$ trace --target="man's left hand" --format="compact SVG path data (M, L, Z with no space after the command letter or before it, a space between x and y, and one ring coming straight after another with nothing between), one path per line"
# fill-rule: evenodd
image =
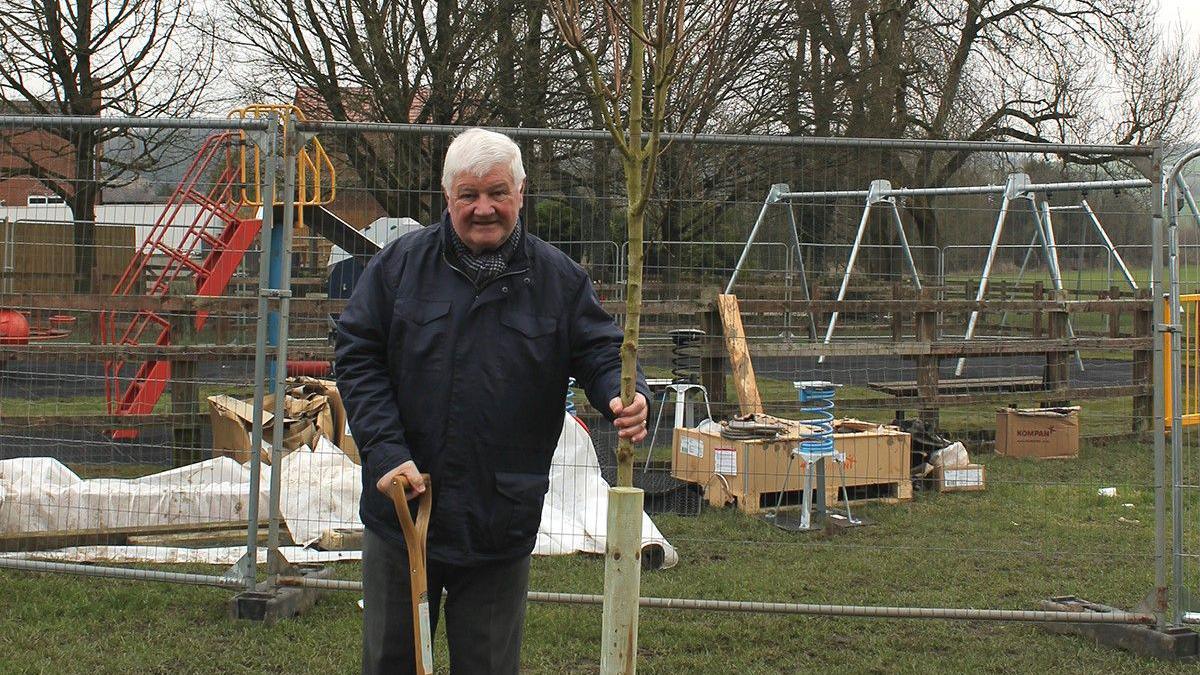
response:
M610 401L610 408L616 417L613 424L617 429L620 438L629 440L634 443L640 442L647 436L647 418L648 408L645 396L641 393L636 393L633 402L627 407L623 405L620 397L614 398Z

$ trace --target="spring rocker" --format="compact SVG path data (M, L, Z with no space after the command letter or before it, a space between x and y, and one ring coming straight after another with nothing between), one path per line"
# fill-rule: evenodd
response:
M856 526L864 523L852 516L845 474L845 455L835 449L833 434L833 401L838 385L827 381L798 381L793 383L797 390L802 413L806 415L800 422L811 429L790 454L783 485L775 508L764 516L766 520L785 530L803 532L824 528L825 522L814 523L812 517L814 493L817 493L817 510L821 519L835 518L844 526ZM798 523L780 510L793 463L798 456L805 464L803 478L802 501ZM825 488L825 459L831 460L838 466L841 483L841 492L845 509L844 517L829 512L824 504Z

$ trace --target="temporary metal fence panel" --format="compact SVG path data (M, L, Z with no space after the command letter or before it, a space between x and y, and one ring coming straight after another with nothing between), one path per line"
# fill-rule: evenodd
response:
M6 206L0 206L2 365L0 384L0 567L237 587L254 585L254 567L235 563L258 556L258 545L248 548L248 526L256 525L269 494L253 488L248 434L241 431L252 417L254 334L245 330L259 323L254 302L257 239L262 215L236 194L244 185L235 166L245 150L261 143L267 120L104 120L0 117L0 134L6 135L5 167L27 166L43 180L17 176L0 182ZM138 142L98 158L98 177L74 176L74 165L47 153L84 128L93 128L110 149L120 140ZM113 564L136 562L212 564L209 574L181 574L168 569L110 568ZM228 427L220 439L213 432L221 423ZM121 167L142 166L136 174Z
M843 312L846 322L827 348L811 342L796 304L799 256L773 253L773 244L788 244L786 217L769 216L755 245L757 278L737 284L744 338L730 339L702 301L688 318L679 303L707 299L735 263L770 185L784 181L796 189L855 190L875 179L886 158L913 156L933 146L864 143L755 145L758 139L679 139L668 150L657 197L648 210L642 360L650 378L660 381L650 415L659 421L654 445L639 456L639 480L658 502L651 509L699 514L696 518L653 517L680 560L738 560L737 565L708 562L758 600L773 593L755 580L758 563L773 568L768 579L821 577L812 553L835 557L843 568L881 569L881 590L906 596L905 570L943 566L958 570L1002 558L1020 569L1022 607L1059 591L1064 573L1088 596L1131 607L1155 586L1154 455L1133 431L1153 428L1152 385L1134 365L1151 353L1149 306L1131 291L1104 305L1121 278L1081 212L1052 211L1066 299L1052 299L1048 277L1039 301L1031 283L1014 279L1032 231L1027 223L1009 228L1000 249L1017 258L996 270L997 286L1008 286L1007 295L986 294L985 338L968 347L953 345L974 300L959 298L942 277L978 274L978 268L954 270L941 246L986 246L999 203L987 194L904 196L900 204L920 274L933 295L920 300L896 259L896 245L879 222L871 221ZM705 371L739 344L752 356L763 410L788 419L803 418L793 381L826 380L838 383L835 414L862 418L870 430L904 410L911 416L938 411L939 428L951 440L964 440L987 470L987 490L973 494L915 494L938 511L936 528L954 527L955 547L923 541L918 524L900 521L912 510L912 454L897 452L887 437L861 432L842 491L837 463L828 464L827 495L866 499L853 509L877 524L831 541L774 529L764 516L794 513L802 493L804 457L790 457L795 442L748 452L741 443L717 437L707 445L674 440L676 370L699 377L716 418L728 418L740 408L736 380L728 375L718 391ZM624 213L618 169L603 135L525 129L512 131L525 152L529 177L525 210L530 231L550 242L611 240L622 246L618 266L628 257L622 238ZM389 211L427 223L436 219L440 189L438 159L453 128L314 123L327 148L343 148L372 139L389 159L405 147L421 153L402 181L339 185L339 195L370 194L382 204L419 193L411 211ZM1081 401L1081 458L1067 464L1044 464L990 454L998 406ZM863 205L814 200L796 207L817 327L823 329L833 308L829 290L839 282ZM1092 192L1088 202L1117 245L1149 245L1149 181L1136 179L1119 194ZM570 524L594 521L587 498L564 504L561 495L586 494L589 487L552 482L540 544L562 553L587 537ZM571 403L589 424L601 474L610 479L614 434L574 388ZM1007 519L982 527L964 513L994 498ZM682 391L686 419L699 420L708 414L696 387ZM823 600L853 604L870 592L832 585ZM986 599L993 582L967 573L954 584ZM705 330L701 343L679 344L668 333L674 329ZM924 396L930 358L941 362L937 394ZM1097 494L1110 486L1123 495L1139 495L1132 510ZM1102 519L1102 538L1081 538L1077 523ZM583 482L587 467L575 458L567 474L554 474L561 480ZM945 368L960 354L968 355L966 376L956 379ZM980 162L970 181L1003 183ZM1077 338L1058 333L1062 309L1069 313ZM561 563L553 557L538 560L552 579ZM602 294L611 312L624 313L619 297ZM1139 582L1124 585L1108 572L1117 568ZM1079 201L1068 184L1058 194L1065 204ZM1086 367L1082 372L1068 361L1077 347ZM1011 606L1012 598L982 600L988 606ZM983 145L978 152L1032 150ZM734 533L721 530L725 518L741 524ZM926 307L941 319L918 319ZM1121 459L1132 453L1143 458L1132 464ZM931 475L917 486L937 486Z
M713 302L731 275L770 185L785 182L796 190L849 193L883 177L898 185L921 185L922 175L884 175L954 151L976 153L953 179L964 185L1004 183L988 158L1038 164L1059 150L1087 156L1152 157L1151 149L1011 144L678 136L663 154L659 186L648 213L641 361L656 393L650 410L655 440L640 449L636 482L647 491L647 564L667 569L644 578L644 595L741 608L861 616L1046 619L1023 612L1064 591L1129 609L1166 583L1162 382L1153 369L1163 311L1149 300L1162 286L1111 296L1115 278L1107 249L1085 238L1083 214L1054 211L1060 267L1070 293L1064 298L1015 275L1033 229L1012 227L999 242L1014 264L999 265L981 302L958 286L977 272L967 253L991 240L999 206L993 194L911 193L897 203L921 283L919 291L900 259L895 229L882 219L869 218L844 302L834 302L863 213L863 204L817 197L794 205L801 251L793 250L785 217L767 219L736 289L741 312L720 314ZM60 231L13 223L5 239L11 247L46 251L43 269L23 270L21 257L6 255L6 310L27 310L35 328L76 319L72 334L52 343L0 346L14 357L0 373L4 462L36 454L52 460L29 479L36 490L77 477L124 475L135 481L221 482L193 466L214 461L215 425L239 431L236 442L253 445L242 404L271 376L262 303L281 314L273 329L297 370L328 379L330 321L345 303L328 262L335 244L321 228L439 220L444 206L441 159L455 127L296 122L291 128L316 134L338 179L330 202L263 211L295 236L269 242L295 266L275 279L291 293L267 293L255 255L240 261L223 294L188 301L204 247L186 257L160 297L134 292L118 301L18 284L51 284L74 273L75 240ZM334 391L323 381L286 382L282 443L261 475L259 519L278 512L273 545L295 560L356 559L362 536L357 511L363 471ZM608 311L622 315L627 252L621 168L604 133L512 129L526 160L525 227L585 267ZM600 591L603 565L598 558L566 559L566 554L603 552L606 486L615 478L615 432L575 385L564 401L587 427L565 415L537 543L538 599L563 599ZM1078 403L1079 457L1065 462L1045 462L994 453L997 407ZM104 363L116 357L170 361L169 400L117 424L104 396ZM1153 184L1088 197L1119 251L1151 245L1156 212ZM124 318L144 311L194 329L170 345L97 347L102 311ZM690 429L710 415L719 422L747 412L767 413L786 440L736 439L738 425ZM306 194L293 172L295 149L281 138L276 170L262 169L281 194ZM805 496L826 509L809 520L840 536L798 532ZM138 527L164 512L159 503L131 509ZM242 453L220 463L236 478L252 471ZM1154 255L1126 256L1140 285ZM967 316L980 311L980 339L962 341ZM81 502L67 510L77 520L104 512ZM97 244L100 250L132 257L132 243ZM342 564L337 580L353 588L359 568ZM36 534L52 528L18 516L15 525ZM840 323L827 345L820 338L835 310ZM167 188L180 179L163 172L149 186ZM225 128L262 130L266 125L241 119ZM1135 175L1123 161L1111 159L1105 169ZM145 478L177 464L189 465L166 478ZM738 361L752 359L756 392ZM211 396L228 406L202 418ZM953 362L966 357L965 375L954 377ZM113 438L112 429L134 429L135 438ZM801 298L800 262L811 300ZM232 577L246 581L253 570L243 565ZM9 496L0 515L22 504ZM953 474L963 462L985 467Z
M1170 331L1162 335L1166 357L1163 371L1166 424L1169 430L1171 466L1171 584L1172 621L1180 622L1188 618L1194 623L1200 608L1200 500L1200 430L1197 426L1197 391L1200 387L1200 363L1197 344L1200 336L1200 253L1195 244L1184 244L1184 235L1194 227L1195 204L1184 178L1196 174L1198 152L1192 151L1178 158L1167 171L1166 213L1168 236L1168 293L1163 302Z

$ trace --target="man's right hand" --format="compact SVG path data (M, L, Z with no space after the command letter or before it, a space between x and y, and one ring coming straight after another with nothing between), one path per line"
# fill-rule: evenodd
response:
M424 481L414 461L409 460L387 473L379 479L376 486L379 491L390 497L393 486L393 481L397 478L403 476L409 485L409 489L406 495L406 499L410 500L425 491Z

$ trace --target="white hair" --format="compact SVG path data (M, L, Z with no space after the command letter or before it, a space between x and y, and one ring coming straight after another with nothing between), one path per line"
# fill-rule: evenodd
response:
M454 177L466 171L480 178L497 167L506 166L510 169L513 180L517 186L521 186L525 179L520 148L512 139L503 134L476 127L469 129L454 138L447 151L444 163L442 178L442 187L449 194Z

